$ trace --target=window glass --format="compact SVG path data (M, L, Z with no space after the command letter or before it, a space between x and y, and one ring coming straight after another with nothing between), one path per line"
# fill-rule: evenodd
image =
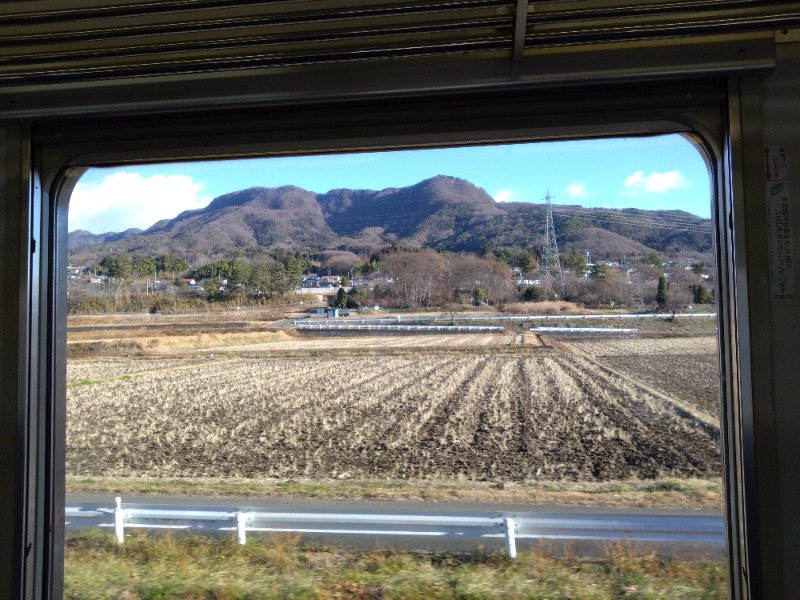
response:
M522 523L515 539L521 551L559 557L547 568L573 568L585 554L604 559L623 574L596 582L619 594L692 585L706 595L724 594L719 369L709 171L697 151L680 135L98 168L86 172L70 199L68 288L67 505L89 502L199 504L348 512L512 515ZM542 516L615 522L645 515L650 533L664 527L678 536L639 544L630 524L604 535L596 524L583 533L537 535L527 519ZM503 538L469 538L445 547L427 538L353 536L346 545L464 551L503 549ZM108 571L80 553L91 544L81 537L67 548L67 590L83 590L82 566L96 573ZM518 566L514 576L490 584L512 596L526 576ZM427 562L450 589L454 566ZM326 591L347 583L349 575L316 582ZM691 536L704 528L719 532L715 542ZM488 559L474 569L502 569ZM347 569L328 556L336 573ZM282 585L301 585L287 574ZM112 574L103 583L118 591Z

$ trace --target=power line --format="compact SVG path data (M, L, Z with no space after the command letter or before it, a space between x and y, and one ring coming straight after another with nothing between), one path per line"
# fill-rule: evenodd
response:
M707 224L692 218L675 215L661 215L657 217L646 214L609 212L614 209L596 209L575 206L551 205L552 212L563 215L583 217L595 221L603 222L614 225L685 231L707 234L711 234L711 223ZM368 227L399 227L418 224L426 218L435 216L453 219L466 216L462 214L441 214L437 211L423 210L344 217L332 216L325 220L329 226L345 235L356 233ZM509 218L533 215L519 215L515 213L507 213Z
M541 272L544 276L545 282L545 295L549 292L548 288L551 280L554 288L556 283L562 281L562 272L554 225L551 201L551 197L548 189L545 196L546 206L545 243L543 249L543 255Z
M690 218L678 217L656 217L647 215L610 213L606 212L595 212L599 209L589 209L581 207L556 206L553 211L569 215L574 215L597 221L604 221L609 223L662 229L687 230L703 233L711 233L711 223L707 225Z

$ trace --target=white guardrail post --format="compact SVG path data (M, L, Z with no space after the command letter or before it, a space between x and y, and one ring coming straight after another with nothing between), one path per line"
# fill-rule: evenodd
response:
M511 558L516 558L517 554L516 546L515 531L516 526L513 518L504 518L503 521L505 532L505 547L507 555Z
M252 515L249 513L237 512L236 516L237 522L237 534L238 542L241 546L246 544L246 533L247 523L250 519Z
M122 500L121 497L116 497L116 507L114 510L114 523L115 535L118 543L123 544L124 542L124 519L125 515L121 505Z

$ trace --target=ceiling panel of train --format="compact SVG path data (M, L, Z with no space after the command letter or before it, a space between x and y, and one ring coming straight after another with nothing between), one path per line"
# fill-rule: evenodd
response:
M278 73L294 81L279 86L286 98L304 95L303 89L328 85L316 77L334 73L330 85L334 94L343 95L342 81L362 79L360 86L351 81L349 89L361 91L391 87L409 89L421 77L451 85L457 79L474 84L525 79L526 72L562 70L565 51L649 42L678 46L685 38L755 35L792 28L800 24L800 4L794 1L734 0L382 0L276 0L261 2L237 0L74 0L59 8L52 2L3 2L0 6L0 112L46 107L46 102L31 95L47 88L74 92L64 98L67 105L92 88L101 96L109 83L171 77L190 81L219 74ZM685 53L697 55L697 49L686 44ZM305 76L316 79L303 85L297 82ZM260 90L261 95L277 92ZM248 90L236 89L239 96Z

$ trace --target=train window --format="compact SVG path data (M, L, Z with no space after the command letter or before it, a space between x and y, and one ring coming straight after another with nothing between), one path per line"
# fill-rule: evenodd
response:
M182 549L129 533L133 549L121 555L104 539L67 529L66 594L78 597L103 587L112 595L159 588L186 595L260 592L276 584L289 595L325 591L404 595L402 590L426 589L433 598L453 594L545 595L558 587L621 594L718 597L726 594L720 404L712 186L707 166L692 144L679 134L217 161L90 167L70 195L67 291L67 507L137 505L162 504L177 512L221 505L283 519L291 525L263 526L372 552L331 551L329 546L296 545L297 538L258 538L268 550L244 556L216 546L214 557L228 556L230 567L201 574L212 563L196 545ZM510 520L519 557L513 564L496 558L510 534L493 530ZM140 568L178 559L199 569ZM352 514L371 514L372 521L341 525ZM486 516L486 537L470 537ZM416 517L435 524L421 535Z

